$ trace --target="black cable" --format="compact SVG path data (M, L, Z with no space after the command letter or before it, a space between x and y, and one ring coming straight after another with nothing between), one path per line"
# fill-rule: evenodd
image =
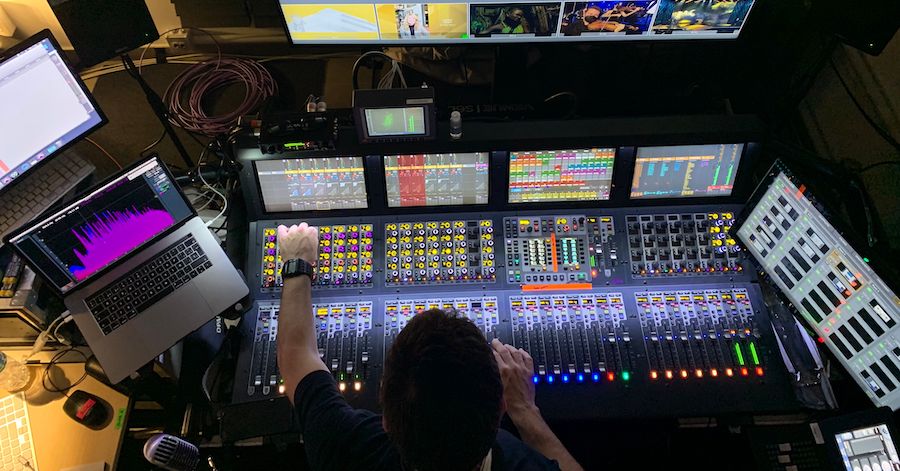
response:
M75 351L82 356L85 362L87 362L88 357L74 346L71 346L66 349L60 351L55 354L47 364L42 374L42 385L45 390L52 393L61 393L68 396L66 393L71 389L77 386L83 382L87 375L87 371L85 370L80 378L66 387L61 387L55 384L49 372L51 368L55 366L67 353ZM48 381L52 388L47 385Z
M882 166L891 165L900 165L900 160L890 160L888 161L884 161L869 165L864 167L856 172L857 174L861 174Z
M158 136L160 137L140 151L139 155L143 158L147 152L151 150L161 142L165 137L167 133L165 128L163 128L162 133Z
M895 148L895 149L900 150L900 143L886 130L881 127L865 110L850 89L847 83L842 76L833 60L831 60L830 63L831 67L846 93L866 121L881 137Z

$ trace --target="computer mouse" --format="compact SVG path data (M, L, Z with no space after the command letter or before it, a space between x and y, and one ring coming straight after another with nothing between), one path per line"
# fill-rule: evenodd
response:
M110 417L110 407L108 403L102 399L94 395L82 390L76 390L70 394L63 406L64 412L72 419L92 429L98 430L103 428L107 423Z

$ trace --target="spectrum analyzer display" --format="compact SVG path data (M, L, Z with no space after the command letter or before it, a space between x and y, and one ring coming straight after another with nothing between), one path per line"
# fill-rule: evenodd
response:
M637 150L631 193L631 199L641 199L730 196L734 187L734 182L744 148L744 144L720 144L712 145L653 147L642 147Z
M611 148L605 149L595 149L510 152L509 188L509 203L588 201L608 200L610 196L616 150Z

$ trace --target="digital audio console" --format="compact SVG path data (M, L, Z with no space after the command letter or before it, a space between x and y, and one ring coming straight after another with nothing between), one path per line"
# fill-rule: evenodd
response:
M737 207L687 207L644 210L609 209L591 214L577 211L460 213L444 220L433 215L306 220L320 229L320 246L319 273L313 295L320 355L348 399L357 407L378 409L377 390L383 365L394 340L413 316L437 307L470 319L486 336L528 351L535 360L534 380L541 409L549 418L624 417L778 410L794 396L784 369L771 367L779 362L778 349L751 270L743 270L743 251L728 233ZM256 241L247 266L261 266L254 315L247 327L255 341L242 346L237 380L247 386L234 389L235 402L283 398L274 355L279 301L278 250L274 227L298 222L273 220L250 224ZM619 255L628 254L630 262L620 264ZM330 268L331 278L323 279L324 267ZM503 231L495 240L495 228Z

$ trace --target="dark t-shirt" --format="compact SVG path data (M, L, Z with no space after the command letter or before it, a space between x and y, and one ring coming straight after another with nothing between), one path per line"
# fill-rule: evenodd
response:
M299 384L295 393L295 409L303 435L306 453L311 469L315 471L334 470L402 470L399 454L382 427L381 416L365 410L358 410L351 407L339 391L332 375L324 371L316 371L306 376ZM527 471L559 471L557 463L542 456L506 431L501 429L492 450L492 470Z

